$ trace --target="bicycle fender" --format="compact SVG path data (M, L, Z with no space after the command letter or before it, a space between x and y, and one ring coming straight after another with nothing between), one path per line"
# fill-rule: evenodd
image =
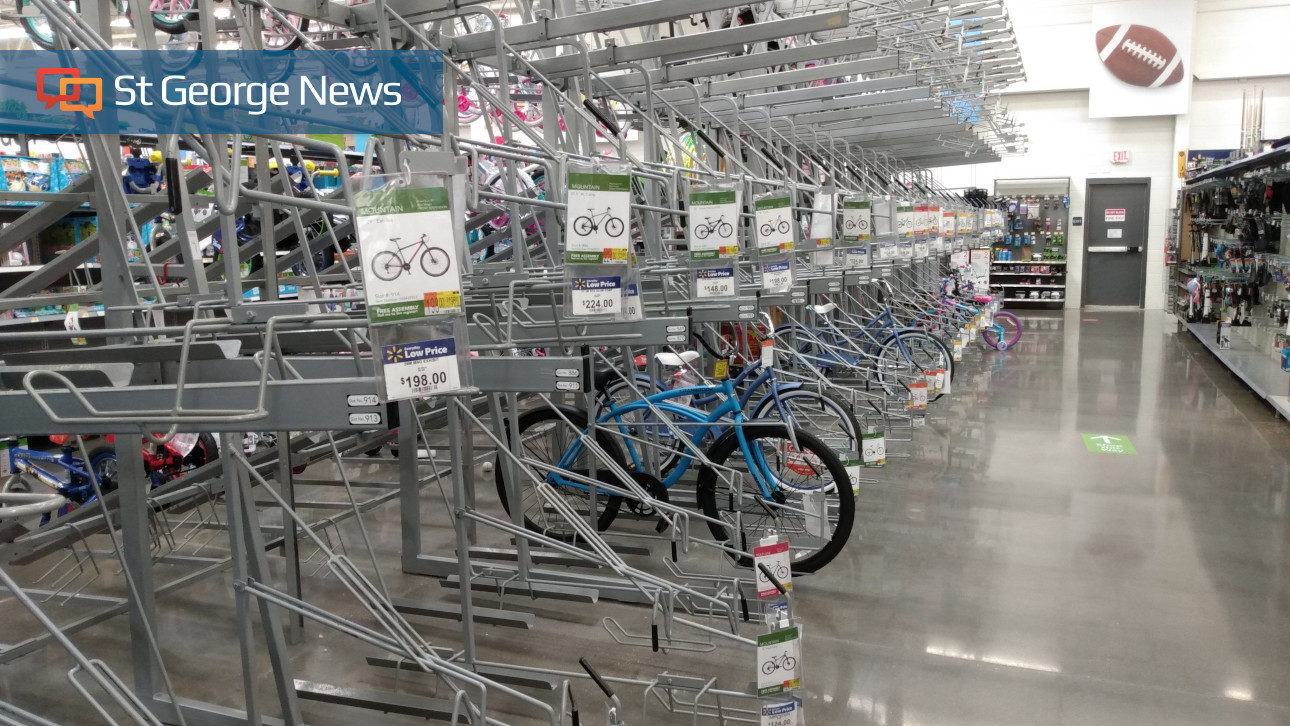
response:
M755 418L765 405L766 406L768 401L773 403L775 395L771 392L766 392L758 402L753 408ZM790 383L777 383L777 390L781 393L805 388L805 384L801 382L792 382Z
M737 427L732 426L726 429L704 453L720 450L722 446L731 446L734 450L739 448L737 440ZM696 487L711 486L715 487L717 483L717 475L715 470L708 466L704 465L698 467ZM767 422L759 425L777 430L786 430L785 424L778 422ZM754 423L750 426L745 424L745 430L751 430L756 428L758 424Z

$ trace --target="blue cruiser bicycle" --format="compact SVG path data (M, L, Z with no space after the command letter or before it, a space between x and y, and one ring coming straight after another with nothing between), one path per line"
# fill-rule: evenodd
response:
M779 423L749 421L731 380L712 383L661 391L628 403L613 403L599 413L593 428L585 411L567 406L535 408L520 415L517 424L522 458L545 473L537 484L529 477L520 481L520 506L528 529L567 540L574 532L563 516L547 508L532 487L551 486L583 517L595 520L598 530L605 531L618 515L625 498L606 489L593 488L569 473L622 489L603 461L596 461L596 476L591 476L593 458L582 440L594 438L600 449L655 498L662 499L696 467L695 500L716 541L733 544L744 553L771 531L789 540L793 572L812 573L831 561L844 547L853 526L855 503L846 466L827 444L808 432ZM709 466L690 454L681 456L659 481L647 472L648 445L640 437L641 417L652 413L653 406L715 466ZM510 506L500 458L495 473L499 495L509 514ZM715 396L720 401L703 411L681 403ZM741 487L726 485L716 470L735 472ZM676 354L659 354L663 365L681 365ZM744 566L752 564L748 554L736 558Z

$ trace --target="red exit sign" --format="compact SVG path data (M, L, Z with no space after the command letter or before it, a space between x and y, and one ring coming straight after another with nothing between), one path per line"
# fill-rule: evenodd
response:
M1119 151L1112 151L1111 158L1111 162L1114 164L1125 164L1130 162L1130 152L1127 150L1121 150Z

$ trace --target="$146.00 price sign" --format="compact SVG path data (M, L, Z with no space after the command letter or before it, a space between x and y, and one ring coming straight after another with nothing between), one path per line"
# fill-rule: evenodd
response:
M622 278L618 276L590 276L588 277L573 277L571 281L571 298L568 313L579 316L617 314L623 312L623 295Z
M630 176L624 174L582 173L570 172L567 199L566 261L571 264L627 263L630 239Z
M734 189L699 192L691 191L689 195L689 247L691 260L711 260L734 257L738 254L737 230L739 218L739 209L737 193Z
M450 393L461 388L460 369L456 354L456 346L453 337L434 340L394 344L381 347L382 374L384 378L386 396L389 401Z
M758 252L761 257L793 251L794 247L794 237L793 233L794 219L789 196L759 198L755 203L755 221Z
M442 187L423 188L385 188L358 192L355 197L357 211L356 226L364 273L364 291L370 323L384 323L418 319L430 315L459 312L461 308L460 270L447 189Z

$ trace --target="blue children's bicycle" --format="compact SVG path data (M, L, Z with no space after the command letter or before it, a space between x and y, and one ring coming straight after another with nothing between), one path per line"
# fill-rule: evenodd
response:
M698 458L683 454L660 481L648 474L646 444L634 431L644 411L661 415L716 467L733 471L743 483L741 489L721 484L716 468L699 463L694 498L717 542L733 542L743 552L771 531L789 540L793 571L812 573L832 560L844 546L853 526L855 504L848 473L842 461L823 441L807 432L778 423L748 422L732 381L690 386L659 392L629 403L610 405L590 427L586 411L566 406L536 408L522 414L517 422L522 458L545 473L539 484L524 476L519 483L520 506L527 528L556 538L571 539L574 531L562 515L548 508L532 488L551 485L582 516L595 521L599 530L606 530L618 514L624 498L609 490L591 486L576 478L593 479L622 490L602 458L595 458L582 439L594 440L607 458L627 471L644 489L660 500L687 475ZM677 402L715 395L720 402L706 412ZM495 470L498 490L504 507L511 511L500 458ZM700 445L710 434L715 440L709 447ZM752 563L746 554L738 559L744 566Z

